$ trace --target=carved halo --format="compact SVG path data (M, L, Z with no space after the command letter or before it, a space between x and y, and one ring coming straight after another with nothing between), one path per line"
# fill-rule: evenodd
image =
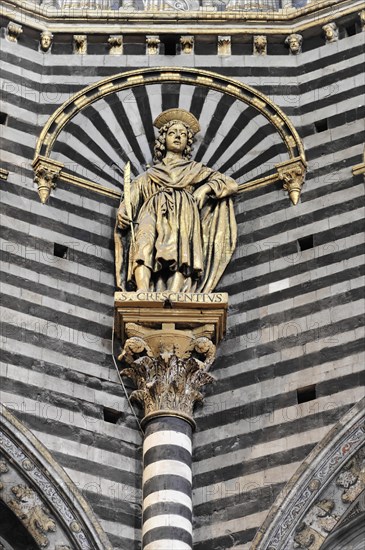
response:
M159 129L163 127L167 123L173 121L180 121L188 125L193 133L194 135L200 131L200 125L198 121L195 116L191 113L183 109L179 108L174 108L163 111L160 115L158 115L154 122L154 126Z

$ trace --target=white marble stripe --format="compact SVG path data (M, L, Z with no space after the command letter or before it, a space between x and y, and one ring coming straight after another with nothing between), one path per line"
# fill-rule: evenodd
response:
M159 490L161 491L156 491L150 494L144 499L143 504L143 509L146 510L150 506L157 503L165 502L176 503L186 507L192 510L192 501L190 497L184 493L180 492L176 490Z
M166 527L179 528L184 530L190 534L192 534L192 523L185 518L176 514L160 514L148 519L144 523L142 531L142 537L151 530L157 528Z
M191 438L188 436L179 432L172 430L164 430L155 432L147 436L144 441L143 450L143 455L150 449L157 446L162 445L175 445L183 448L191 453L192 451L192 445Z
M143 483L145 483L150 479L156 476L169 475L173 475L182 477L186 479L191 482L192 480L192 472L190 467L186 465L181 462L173 460L162 460L153 463L149 465L144 469L143 476Z
M145 545L144 550L191 550L191 546L181 541L179 541L168 539L163 539L165 540L154 541L150 543L146 546Z

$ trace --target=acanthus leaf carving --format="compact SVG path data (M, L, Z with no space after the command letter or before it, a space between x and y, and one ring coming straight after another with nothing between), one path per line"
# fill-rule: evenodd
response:
M130 396L139 402L144 405L145 415L167 410L192 416L194 404L203 400L203 396L200 389L204 386L214 381L214 378L208 371L215 358L216 346L207 336L196 336L190 331L168 329L156 330L148 329L131 323L129 327L130 334L136 334L137 330L141 335L145 330L145 337L137 336L130 336L126 341L119 359L129 365L121 370L121 375L130 378L137 388Z
M19 484L11 488L14 498L8 501L7 504L24 525L40 547L45 549L49 544L49 540L47 536L47 532L54 532L56 529L56 522L50 517L50 513L33 490L27 486Z

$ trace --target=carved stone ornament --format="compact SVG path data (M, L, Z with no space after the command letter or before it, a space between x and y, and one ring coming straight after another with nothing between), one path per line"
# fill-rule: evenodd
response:
M42 204L46 203L49 197L51 190L55 188L56 181L63 167L63 164L48 158L43 157L40 156L34 161L33 165L35 176L34 180L38 187L38 193Z
M290 34L285 40L285 44L289 46L289 50L292 55L297 55L301 53L303 37L299 34Z
M231 36L218 36L218 52L217 50L218 55L231 55Z
M41 49L45 52L47 52L51 47L53 40L53 34L49 31L43 31L41 34L40 39L40 43Z
M22 26L14 22L10 21L9 22L6 29L6 37L8 41L17 43L19 36L22 34L23 30Z
M302 185L304 184L306 170L303 162L300 158L296 158L276 165L276 168L280 178L284 183L283 187L288 193L293 205L296 205L298 203L301 192Z
M328 43L332 43L337 41L338 39L338 28L335 22L330 22L322 27L322 29L325 35L326 42Z
M24 485L18 485L11 488L15 498L7 502L8 506L21 521L40 547L44 548L49 545L49 541L47 537L47 532L54 532L56 529L56 524L50 516L50 512L43 504L33 490Z
M9 171L5 169L1 168L0 169L0 180L2 180L6 181L8 179Z
M1 480L1 475L8 472L9 470L9 469L5 461L4 460L0 460L0 491L2 490L4 486Z
M365 31L365 9L361 11L360 10L359 14L361 25L362 30Z
M119 55L123 54L123 36L121 35L111 35L108 40L108 43L110 47L109 51L110 55Z
M180 38L181 50L183 54L191 54L193 53L194 45L194 36L190 35L188 36L181 36Z
M85 35L74 35L73 38L74 49L74 53L78 54L83 55L87 53L87 36Z
M134 323L126 324L126 332L129 336L118 359L130 366L121 370L121 375L132 379L138 389L131 394L131 398L136 400L143 404L146 416L161 412L171 412L192 418L193 408L195 403L203 400L203 396L199 390L203 386L212 382L215 378L207 372L215 358L216 347L210 339L204 333L209 334L209 328L201 328L196 331L192 330L176 330L173 323L163 324L161 330L150 329Z
M159 37L156 35L148 35L150 36L146 36L146 40L147 52L148 55L156 55L159 53L160 41Z
M254 55L266 55L267 53L267 40L266 36L262 35L255 35L253 41L253 51Z

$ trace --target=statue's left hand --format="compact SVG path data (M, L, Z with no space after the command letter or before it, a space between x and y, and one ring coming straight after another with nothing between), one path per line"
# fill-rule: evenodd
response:
M196 190L193 194L196 200L198 208L201 209L204 205L208 198L210 193L211 193L211 188L208 184L204 184Z

